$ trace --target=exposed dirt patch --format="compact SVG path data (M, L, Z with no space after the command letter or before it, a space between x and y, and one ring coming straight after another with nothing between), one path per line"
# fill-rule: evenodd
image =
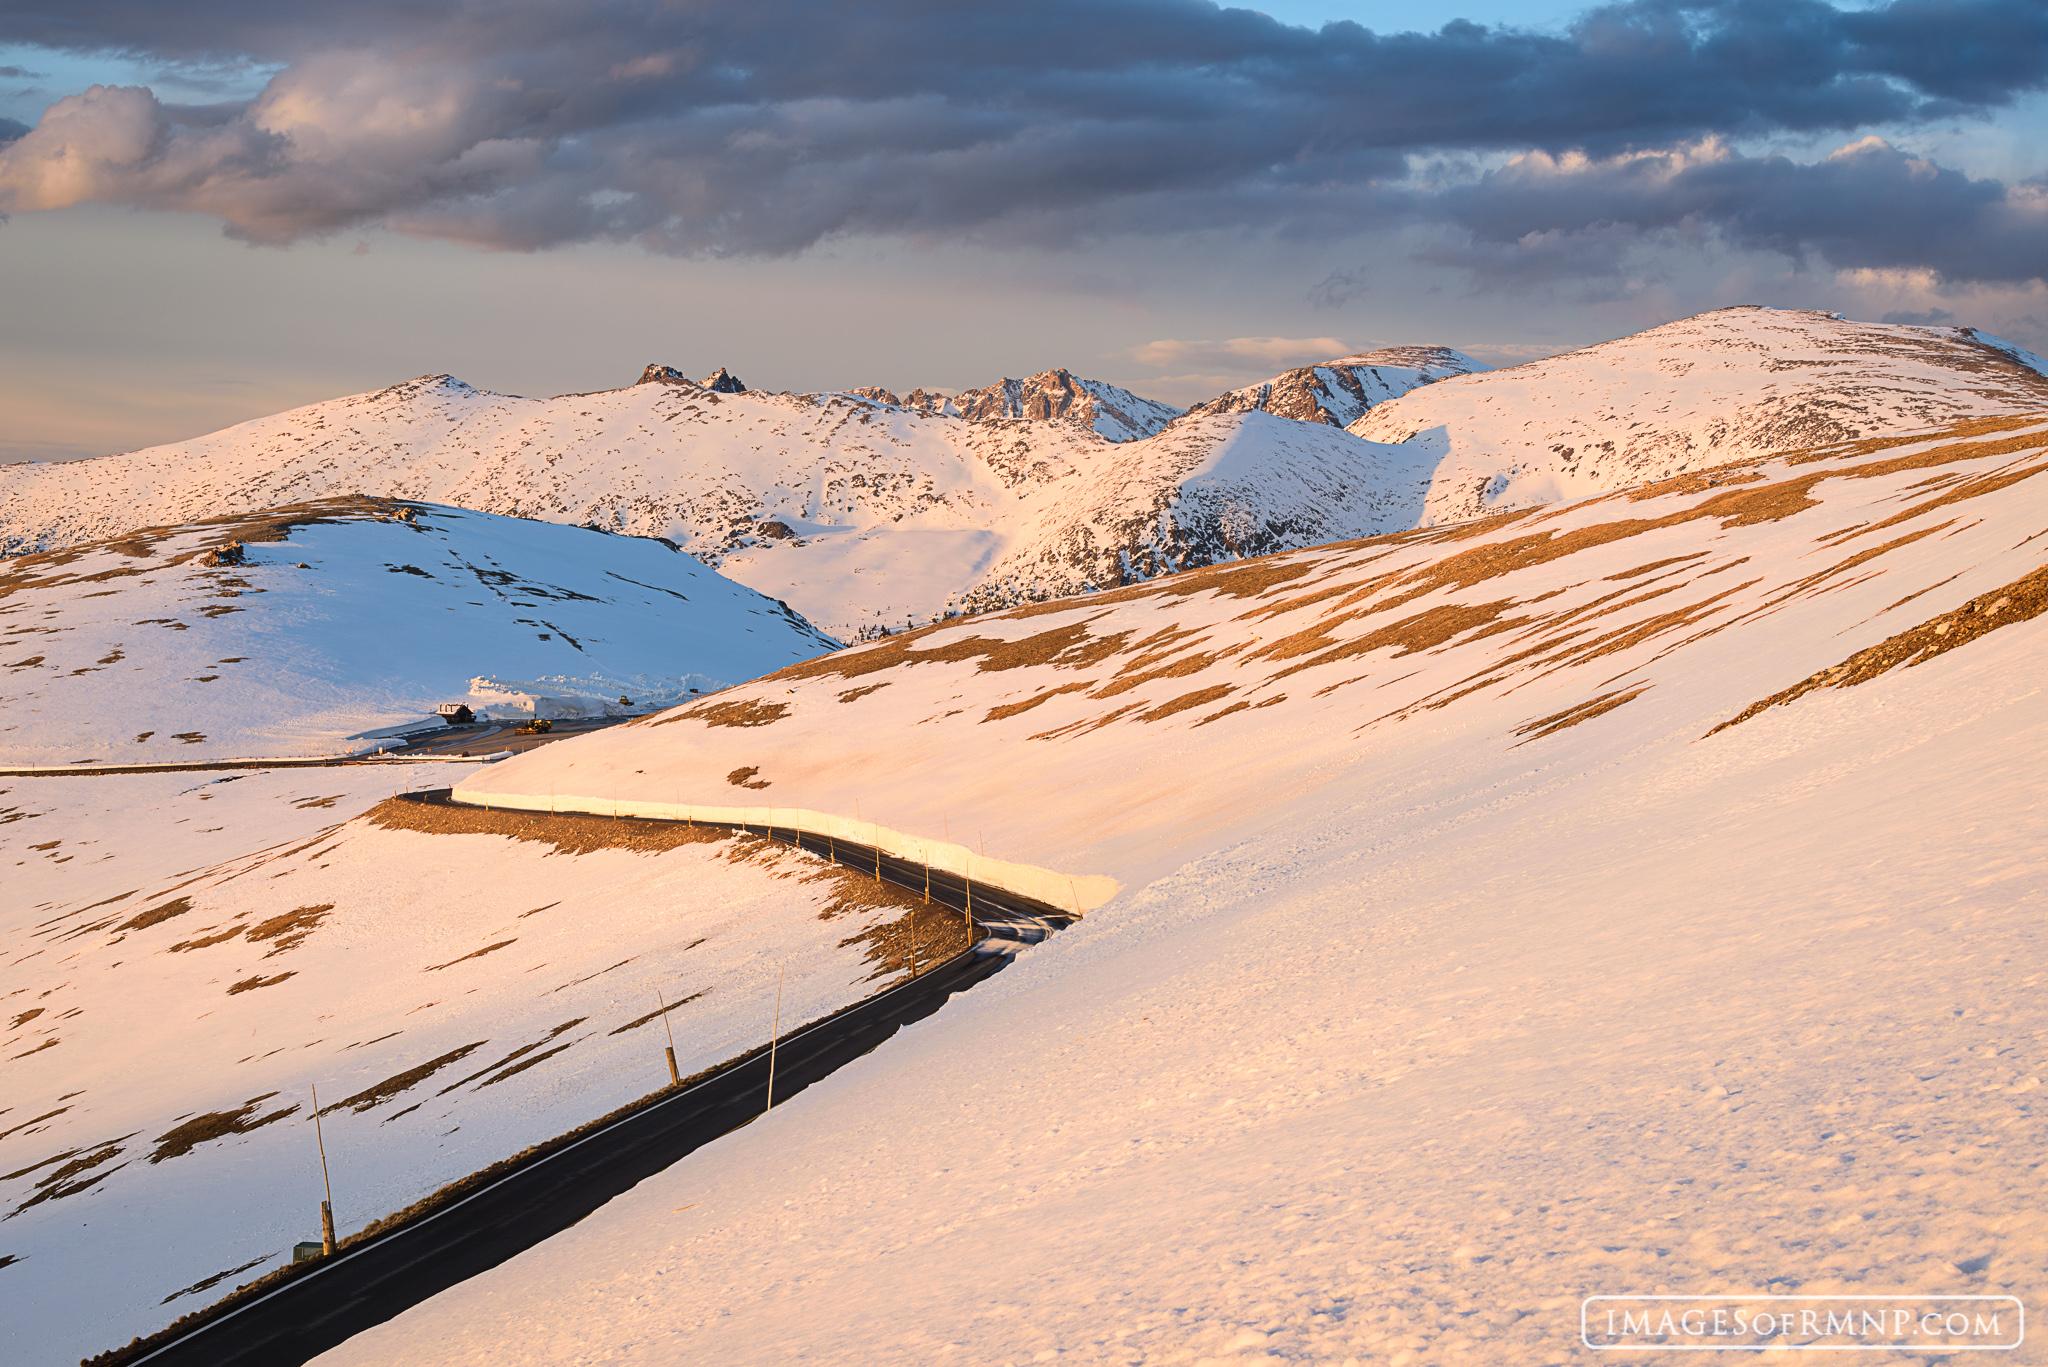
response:
M755 777L760 771L758 766L747 766L733 770L727 777L727 782L732 785L748 789L764 789L770 785L768 781L759 780Z

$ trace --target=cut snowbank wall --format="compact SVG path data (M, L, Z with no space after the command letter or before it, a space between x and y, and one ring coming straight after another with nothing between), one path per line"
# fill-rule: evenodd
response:
M1121 890L1119 881L1106 875L1067 874L1033 865L988 857L958 844L897 831L864 820L802 808L699 805L588 796L498 792L470 780L457 785L450 794L454 802L490 808L771 827L872 846L892 856L929 865L933 869L1052 906L1081 913L1100 907Z

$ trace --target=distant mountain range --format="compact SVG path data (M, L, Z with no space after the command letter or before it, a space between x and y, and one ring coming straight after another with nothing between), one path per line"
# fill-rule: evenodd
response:
M492 394L439 374L257 420L190 441L74 463L0 468L0 546L20 552L119 536L134 527L346 495L414 499L666 539L840 636L1131 582L1235 557L1463 518L1491 510L1600 491L1781 448L2048 407L2048 380L2027 354L1965 329L1859 324L1821 313L1749 308L1717 311L1552 359L1492 372L1447 347L1393 348L1296 369L1181 411L1059 368L950 395L873 389L808 394L760 392L721 368L701 381L659 364L628 388L539 399Z

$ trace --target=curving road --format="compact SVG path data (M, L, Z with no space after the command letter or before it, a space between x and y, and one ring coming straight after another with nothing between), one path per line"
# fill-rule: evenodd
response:
M632 1113L509 1170L481 1187L406 1224L346 1249L268 1292L224 1308L171 1338L118 1360L173 1367L278 1367L307 1360L568 1228L613 1198L704 1145L751 1122L764 1111L769 1056L765 1045L693 1084L657 1095ZM775 1089L777 1104L878 1046L903 1026L934 1013L946 1000L1003 968L1020 945L1037 942L1073 919L1057 909L978 885L972 893L977 940L969 949L916 977L786 1035L776 1050ZM925 868L883 854L882 878L922 894ZM961 879L934 872L929 883L933 901L961 910L967 899ZM850 867L872 872L877 854L871 847L836 841L829 855ZM778 830L771 837L828 855L826 841ZM446 789L415 795L412 800L446 803Z

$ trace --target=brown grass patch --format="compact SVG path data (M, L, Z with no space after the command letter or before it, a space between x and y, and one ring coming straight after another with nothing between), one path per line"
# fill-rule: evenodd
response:
M445 963L430 966L424 971L440 971L460 963L480 958L509 946L517 942L517 937L507 939L490 944Z
M582 854L604 849L625 849L655 854L689 844L714 844L732 839L732 833L722 829L667 821L498 810L466 805L430 803L394 797L379 804L362 818L377 827L435 834L489 834L548 844L564 854Z
M1515 734L1529 738L1522 743L1546 737L1617 709L1637 697L1650 686L1646 681L1626 690L1615 690L1518 727Z
M182 1122L158 1137L156 1149L147 1157L154 1164L189 1153L197 1145L233 1135L246 1133L283 1119L300 1109L294 1103L265 1114L257 1113L262 1104L278 1093L267 1092L249 1100L234 1110L203 1114Z
M251 942L275 940L277 944L268 952L267 957L287 951L303 941L311 932L334 908L334 904L321 904L300 907L256 924L248 929L247 936Z
M1086 691L1092 686L1090 682L1082 681L1062 684L1045 691L1015 702L994 706L983 717L984 722L998 721L1027 712L1063 694Z
M727 782L732 785L748 789L760 790L771 785L768 781L758 780L754 777L760 772L759 766L747 766L731 771L727 776Z
M1160 720L1180 712L1221 700L1235 691L1234 685L1218 684L1181 695L1138 714L1138 720L1148 722Z
M460 1060L484 1045L488 1041L476 1041L450 1051L436 1058L391 1076L351 1096L322 1108L323 1115L345 1108L361 1113L399 1096L446 1067Z
M227 990L227 995L234 995L281 983L295 975L295 971L288 971L271 976L253 976L239 981L231 985Z
M742 698L714 704L699 705L666 720L698 720L709 726L736 727L754 727L768 725L787 715L789 711L788 703Z
M982 672L1046 665L1067 668L1083 668L1103 661L1126 647L1128 631L1095 638L1088 626L1103 613L1096 611L1084 619L1015 640L1003 640L977 635L963 636L928 650L912 647L947 624L922 628L853 650L839 652L795 665L768 678L773 679L838 677L855 678L912 663L961 663L975 661ZM1092 598L1071 606L1088 608L1100 601ZM673 719L696 715L700 708Z
M145 929L189 912L193 909L189 898L181 896L139 913L117 928L124 931Z
M2000 628L2037 617L2048 611L2048 565L2002 587L1977 596L1959 607L1892 636L1745 708L1741 713L1711 729L1709 737L1775 706L1786 704L1816 689L1850 687L1872 680L1893 669L1918 665Z

